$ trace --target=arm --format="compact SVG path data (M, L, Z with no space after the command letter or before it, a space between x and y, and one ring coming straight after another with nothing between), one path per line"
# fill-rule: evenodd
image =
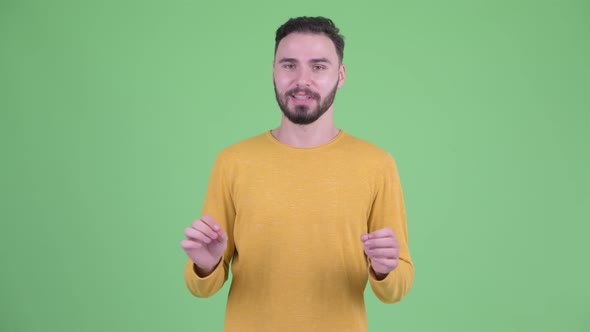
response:
M412 285L414 274L414 269L408 246L408 238L405 209L401 185L396 165L394 160L388 153L382 169L377 176L377 191L368 222L368 230L370 233L387 228L392 229L399 245L397 264L393 270L386 275L376 274L371 265L371 260L367 258L369 273L369 281L372 289L375 294L382 302L389 303L394 303L400 301L409 291Z
M227 234L227 246L220 261L212 270L208 275L205 275L202 268L198 269L194 262L189 258L185 266L184 274L186 286L192 294L198 297L208 297L213 295L221 288L228 277L229 271L229 265L234 252L233 229L233 225L235 217L235 211L231 194L231 170L224 159L223 151L217 157L213 166L203 207L203 214L212 216Z

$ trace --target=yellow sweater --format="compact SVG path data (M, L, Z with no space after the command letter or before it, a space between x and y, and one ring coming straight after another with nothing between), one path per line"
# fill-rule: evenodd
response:
M219 290L227 279L231 259L232 279L226 311L224 331L282 331L367 331L367 324L363 293L368 279L375 295L385 303L399 302L408 292L412 284L414 272L409 250L405 212L400 182L394 160L386 151L342 131L330 142L314 148L294 148L279 142L269 131L230 146L219 153L213 167L202 212L214 217L229 234L228 246L221 264L207 277L201 278L194 272L192 260L188 259L185 270L185 281L190 292L197 297L209 297ZM399 266L384 279L378 281L372 273L360 239L362 233L374 231L385 227L393 228L401 245Z

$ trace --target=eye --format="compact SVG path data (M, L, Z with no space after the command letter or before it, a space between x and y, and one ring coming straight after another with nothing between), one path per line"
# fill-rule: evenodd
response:
M285 63L284 65L283 63L283 68L286 69L290 70L295 69L295 65L291 63Z
M311 68L315 71L320 71L326 69L326 67L322 65L315 65Z

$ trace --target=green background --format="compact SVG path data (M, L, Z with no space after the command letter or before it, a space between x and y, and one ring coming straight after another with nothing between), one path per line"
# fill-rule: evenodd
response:
M347 82L336 98L335 117L336 125L391 152L398 162L407 206L410 243L416 271L413 289L400 304L382 305L367 287L366 296L370 331L590 331L590 273L586 243L590 219L590 115L590 1L364 1L230 2L198 1L34 1L0 0L0 68L1 214L0 331L221 331L228 285L210 299L193 298L184 286L183 271L186 257L179 244L185 227L199 215L209 172L216 153L225 146L277 126L281 117L272 91L271 66L276 28L291 16L324 15L333 19L346 37Z

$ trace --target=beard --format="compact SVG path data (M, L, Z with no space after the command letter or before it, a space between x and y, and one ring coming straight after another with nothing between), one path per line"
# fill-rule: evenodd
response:
M333 104L338 87L338 82L323 100L319 94L304 88L296 88L289 90L282 95L277 90L276 85L273 80L276 99L283 113L288 120L295 124L305 125L313 123L323 115ZM308 105L296 105L290 110L288 103L291 95L303 92L310 96L317 103L317 107L313 108Z

